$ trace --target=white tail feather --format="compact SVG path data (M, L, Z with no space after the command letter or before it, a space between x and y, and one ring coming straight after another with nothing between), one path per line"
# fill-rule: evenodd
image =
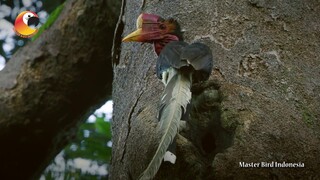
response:
M172 142L176 135L179 129L179 126L182 113L186 111L186 106L190 103L191 97L191 90L190 92L191 84L191 75L184 75L179 72L174 68L171 68L165 73L169 73L167 82L163 97L161 101L162 105L161 104L160 125L160 130L163 134L157 149L151 161L143 173L139 177L140 180L148 180L153 178L157 172L163 160L169 146Z

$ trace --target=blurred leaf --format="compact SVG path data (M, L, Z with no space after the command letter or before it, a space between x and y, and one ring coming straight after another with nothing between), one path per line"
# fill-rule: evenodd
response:
M94 115L95 119L96 118L94 122L86 122L80 125L77 132L76 137L73 142L66 146L63 152L63 157L65 162L70 162L77 158L81 158L89 160L100 165L105 165L110 162L111 158L112 149L107 145L111 140L111 124L106 118L105 114L101 115L103 116ZM70 166L66 166L65 172L60 173L64 179L73 179L71 178L80 179L106 179L106 177L104 176L95 175L79 171L75 168ZM49 176L50 171L45 175L46 179L50 179ZM58 175L55 173L50 175L55 178Z
M111 132L110 128L111 126L110 122L105 121L105 119L100 117L98 117L96 118L95 127L97 128L98 132L99 132L106 135L107 137L111 139Z
M37 33L37 34L34 35L31 40L33 41L37 39L43 32L45 30L49 28L55 21L59 16L64 6L64 2L63 4L59 5L49 16L45 24L42 25L39 29Z

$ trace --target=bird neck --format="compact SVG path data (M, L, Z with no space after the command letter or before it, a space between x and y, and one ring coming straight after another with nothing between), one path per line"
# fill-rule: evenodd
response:
M178 36L177 36L170 34L166 34L163 39L155 41L154 42L154 49L157 55L159 56L159 55L164 47L165 47L165 45L173 41L179 41L179 40Z

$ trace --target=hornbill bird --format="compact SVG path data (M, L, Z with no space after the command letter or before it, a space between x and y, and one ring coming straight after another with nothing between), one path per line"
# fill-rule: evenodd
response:
M163 134L154 156L145 170L140 176L139 179L152 179L157 172L161 164L162 160L169 161L174 164L176 159L175 152L175 137L179 130L180 120L188 120L188 109L191 99L191 89L192 83L207 80L211 74L213 63L211 50L205 45L201 43L194 43L190 45L182 40L182 33L179 24L173 19L164 19L157 15L142 13L137 20L137 30L128 35L121 41L126 42L131 41L153 43L155 52L158 56L156 67L156 73L158 78L161 79L165 86L165 89L161 101L160 111L158 116L160 132Z

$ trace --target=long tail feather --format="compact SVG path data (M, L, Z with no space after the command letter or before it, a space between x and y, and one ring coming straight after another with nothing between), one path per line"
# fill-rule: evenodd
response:
M162 162L164 156L169 146L174 139L179 129L179 123L182 115L186 110L187 106L190 102L191 98L191 91L190 91L192 80L190 74L182 74L180 71L173 68L170 68L168 72L168 78L166 86L163 97L161 103L162 103L160 112L159 116L160 122L160 130L163 134L155 154L152 159L145 171L140 175L139 180L148 180L153 178L159 169Z

